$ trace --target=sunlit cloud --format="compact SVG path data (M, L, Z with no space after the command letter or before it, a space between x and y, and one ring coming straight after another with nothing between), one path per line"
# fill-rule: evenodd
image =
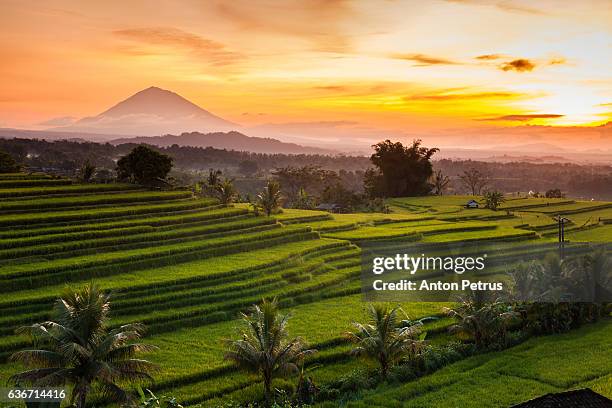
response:
M465 93L456 93L455 90L444 90L432 93L413 95L405 97L405 100L410 101L454 101L471 100L494 99L514 99L527 97L528 95L519 93L509 92L487 92Z
M430 56L422 54L393 54L391 57L395 59L410 61L415 62L417 66L444 65L456 65L461 63L454 61L445 58Z
M178 49L189 52L198 57L202 57L207 61L214 65L224 65L231 64L246 57L238 53L228 50L226 46L218 42L176 28L168 27L147 27L142 28L123 29L112 31L116 36L150 46L164 47L164 52L174 52ZM154 48L150 50L146 49L130 49L125 51L132 55L152 53L159 52Z
M534 63L527 59L522 58L516 59L509 62L504 63L500 66L500 70L507 71L528 72L533 70L536 66Z
M478 119L484 121L514 121L523 122L530 121L536 119L554 119L563 117L565 115L557 114L515 114L511 115L506 115L492 118Z
M480 60L497 60L503 57L502 55L498 54L483 54L485 55L480 55L475 57L475 59Z

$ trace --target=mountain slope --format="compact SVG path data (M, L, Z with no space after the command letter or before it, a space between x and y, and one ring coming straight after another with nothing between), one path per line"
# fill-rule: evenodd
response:
M52 129L64 131L143 136L144 135L156 135L172 133L177 134L188 131L226 131L240 128L240 125L225 120L211 113L173 92L156 87L150 87L131 96L96 116L83 118L68 126Z
M266 153L305 154L311 153L316 154L324 154L335 153L332 151L319 148L302 146L294 143L287 143L271 138L250 137L236 131L231 131L226 133L220 132L206 134L197 132L185 133L177 136L171 135L148 137L120 138L109 142L115 145L126 143L144 143L163 147L175 144L182 146L205 147L210 147L229 150L246 151L257 153Z

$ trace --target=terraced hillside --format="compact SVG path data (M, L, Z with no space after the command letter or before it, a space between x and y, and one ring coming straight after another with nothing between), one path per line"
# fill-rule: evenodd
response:
M278 297L283 308L291 312L290 333L301 336L320 351L306 362L318 383L325 383L364 364L348 356L349 347L341 334L351 328L351 322L366 318L359 285L360 243L376 240L397 242L501 239L526 241L546 239L555 226L552 216L555 206L572 211L569 238L592 240L610 233L612 209L607 203L537 202L507 201L508 211L468 210L461 208L467 197L429 197L391 200L392 214L332 214L302 210L287 210L275 217L255 216L244 203L224 207L212 198L196 198L188 191L150 191L123 184L83 185L42 175L0 175L0 288L0 383L20 368L5 361L11 353L28 345L27 339L14 333L17 327L47 319L53 302L67 284L78 285L92 280L112 293L113 326L138 321L148 325L147 342L159 346L159 350L147 357L162 367L152 388L161 393L173 393L187 402L213 406L222 400L248 401L261 396L257 378L238 372L223 359L222 339L235 336L236 314L263 297ZM412 303L403 305L411 318L442 314L442 303ZM428 340L443 342L449 319L443 318L427 325Z

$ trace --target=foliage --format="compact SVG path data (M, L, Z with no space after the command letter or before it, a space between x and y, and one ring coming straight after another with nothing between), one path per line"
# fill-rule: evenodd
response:
M502 348L506 346L509 326L518 320L520 315L512 309L509 305L499 301L487 302L483 296L487 296L477 291L472 291L465 297L460 300L460 306L453 308L446 308L448 315L455 318L457 322L449 327L449 331L454 334L461 340L470 340L474 341L476 347L480 349L489 348Z
M167 396L157 397L151 390L147 389L146 390L148 397L147 396L140 386L138 386L137 389L140 399L138 406L138 408L183 408L183 406L177 402L176 397Z
M485 192L484 197L485 203L485 208L495 211L505 202L505 198L503 193L496 191Z
M546 191L545 196L547 198L565 198L565 196L559 188L554 188L556 189L551 189Z
M91 181L96 171L96 166L92 164L92 162L88 160L86 160L83 164L80 169L80 177L83 182L87 183Z
M154 350L153 346L133 342L144 334L144 326L137 324L128 324L112 330L108 329L110 306L109 297L95 286L90 284L79 290L68 289L55 304L55 320L20 328L19 332L30 335L36 344L44 348L16 352L11 356L11 360L20 362L33 369L13 375L10 380L20 383L25 382L37 386L62 386L69 383L73 387L70 403L83 408L93 385L99 386L105 396L117 402L124 403L132 400L131 396L120 387L125 382L152 380L150 373L157 368L149 361L133 358L139 353Z
M313 198L308 194L304 188L300 188L298 192L297 196L293 204L293 208L309 210L314 208L314 202Z
M243 160L239 162L238 170L239 172L246 177L255 175L258 171L259 170L259 166L257 162L253 160Z
M443 174L441 170L439 170L432 176L433 194L438 195L442 195L448 186L450 182L449 177Z
M340 179L337 173L333 171L323 169L318 166L308 166L297 167L289 166L282 168L277 168L273 173L274 177L279 183L283 191L287 198L290 205L298 198L299 191L303 190L314 196L319 196L324 190L330 186L339 184Z
M15 160L11 155L4 151L0 150L0 173L15 173L20 171L21 166L19 166Z
M287 331L288 315L283 316L279 313L276 299L269 301L264 299L260 305L253 305L250 315L242 313L243 327L240 340L227 340L227 350L225 357L243 368L260 374L263 380L266 405L270 406L272 402L272 392L271 387L273 378L298 372L298 364L308 355L313 354L316 350L304 350L303 341L299 337L288 341L289 335Z
M355 355L360 355L377 361L380 366L382 379L386 379L390 368L403 359L416 357L422 351L422 343L419 339L421 324L407 325L401 326L400 314L404 311L398 307L391 308L385 304L370 304L368 308L370 319L367 324L353 323L357 331L347 333L347 338L358 346L351 351Z
M220 202L225 205L230 204L235 200L238 195L238 193L233 183L233 179L225 179L218 182L214 187Z
M428 182L433 173L431 158L439 149L421 147L421 140L415 140L410 147L405 147L400 142L392 143L389 139L374 145L375 152L371 157L372 164L378 168L379 175L373 172L367 173L365 177L372 177L365 182L367 191L372 195L380 192L382 196L391 197L412 196L427 195L431 190L431 186Z
M281 195L280 186L278 182L271 180L269 180L263 192L259 193L256 198L254 205L256 212L260 210L264 212L266 216L270 216L274 213L277 212L281 205L282 196Z
M160 153L144 145L141 145L136 147L127 155L120 158L117 162L117 171L119 180L127 180L138 184L149 185L165 179L172 168L173 160L170 156Z
M475 168L471 168L463 172L459 177L462 184L470 191L472 195L480 195L482 190L488 183L488 179L487 175L483 173L479 170Z
M346 211L352 211L363 202L362 196L351 191L346 188L340 183L336 183L335 185L330 185L325 188L321 196L321 202L328 203L337 204Z
M364 210L365 211L369 212L386 213L390 213L390 211L389 207L385 202L385 200L379 197L375 198L374 198L367 200Z

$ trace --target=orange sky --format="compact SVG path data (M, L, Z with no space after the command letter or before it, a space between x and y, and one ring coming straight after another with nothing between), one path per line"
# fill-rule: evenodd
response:
M519 1L509 0L351 1L333 0L259 1L43 1L31 2L4 0L0 1L0 127L42 128L74 118L94 115L143 88L153 85L174 91L227 120L261 129L330 125L312 138L340 138L348 132L354 135L421 135L430 132L477 132L482 129L528 125L597 126L612 120L612 1ZM332 128L343 128L335 137Z

